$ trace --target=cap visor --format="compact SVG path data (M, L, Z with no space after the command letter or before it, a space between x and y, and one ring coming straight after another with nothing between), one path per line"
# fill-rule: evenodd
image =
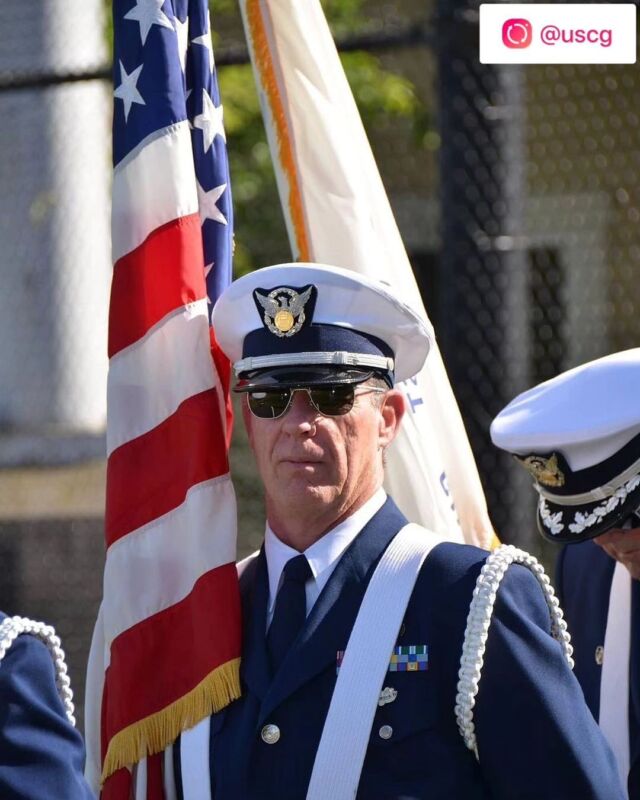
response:
M560 505L549 500L544 501L546 508L543 515L541 509L543 500L538 504L537 517L538 530L545 539L560 544L579 543L598 536L621 525L627 517L640 506L640 482L639 485L630 490L624 499L620 499L614 506L615 495L611 498L577 506ZM608 504L612 507L607 510Z
M358 384L367 380L376 374L375 370L349 369L331 366L294 366L269 368L246 374L238 382L234 388L234 392L245 392L257 389L280 388L294 388L332 384Z

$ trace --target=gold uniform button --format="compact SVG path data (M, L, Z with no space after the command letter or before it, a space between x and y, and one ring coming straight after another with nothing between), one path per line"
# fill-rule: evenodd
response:
M379 730L379 736L384 740L389 740L393 734L393 730L392 726L388 725L383 725Z
M267 724L262 728L261 733L261 737L263 741L267 744L274 744L278 742L280 738L280 730L278 726L274 724Z
M595 661L597 665L602 666L604 659L604 648L601 644L595 648Z

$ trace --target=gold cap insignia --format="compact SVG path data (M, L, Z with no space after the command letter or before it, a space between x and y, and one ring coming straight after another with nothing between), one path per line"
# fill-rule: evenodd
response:
M565 482L565 477L558 465L557 454L554 453L548 458L533 455L523 458L515 456L516 460L533 476L536 481L545 486L558 487L563 486Z
M263 294L257 288L254 293L255 301L264 312L263 319L265 325L270 332L280 337L288 337L297 333L302 327L306 319L305 308L314 291L314 286L308 286L299 292L289 287L281 287L274 289L267 294Z

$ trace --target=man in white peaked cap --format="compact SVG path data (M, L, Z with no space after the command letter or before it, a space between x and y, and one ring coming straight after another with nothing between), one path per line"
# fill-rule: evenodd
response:
M552 621L540 584L528 569L513 567L500 587L486 643L481 681L469 673L480 661L466 662L459 689L458 676L469 604L487 553L472 547L442 542L426 530L410 525L383 490L384 453L396 434L405 410L404 397L393 385L418 373L428 354L431 333L419 315L400 301L388 287L342 269L312 264L289 264L261 269L236 281L221 295L212 314L217 340L234 365L249 440L264 487L267 520L264 546L240 571L243 606L242 698L212 717L209 744L212 795L218 800L342 800L347 798L505 800L621 800L614 762L569 668L563 643L550 635ZM454 709L470 700L472 707L460 711L457 725Z
M589 705L614 751L620 775L631 799L640 797L640 347L598 359L566 372L516 397L496 418L490 428L494 444L514 454L518 462L531 473L539 496L537 514L538 531L548 540L568 545L560 551L555 580L574 644L575 670Z

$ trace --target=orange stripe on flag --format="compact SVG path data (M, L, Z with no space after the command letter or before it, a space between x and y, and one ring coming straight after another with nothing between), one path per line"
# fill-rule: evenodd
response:
M203 251L200 218L198 214L192 214L175 220L157 229L137 248L117 261L114 267L109 316L109 339L108 352L110 357L139 339L154 325L171 311L196 300L206 298Z
M106 538L107 546L128 533L139 528L180 505L184 500L189 489L194 485L228 472L228 457L223 444L225 436L216 389L211 389L185 400L174 413L151 431L117 448L109 458L107 468Z
M290 219L294 228L299 261L312 261L301 190L300 186L290 128L284 103L281 96L274 66L263 14L269 11L259 0L248 0L246 6L248 23L256 64L260 77L260 81L267 97L276 129L280 161L283 169L288 178Z

